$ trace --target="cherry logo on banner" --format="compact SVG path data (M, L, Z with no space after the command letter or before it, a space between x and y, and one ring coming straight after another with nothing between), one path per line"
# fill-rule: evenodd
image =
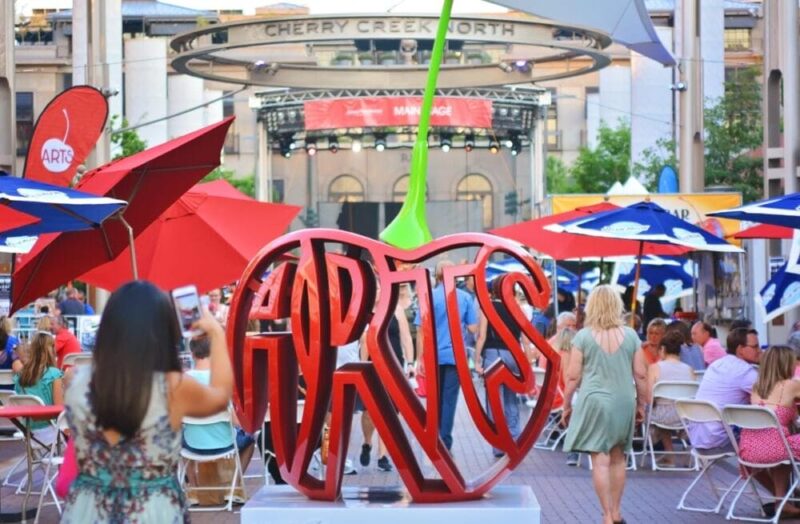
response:
M76 86L61 93L51 101L39 117L33 132L28 151L23 178L63 186L69 186L80 164L84 162L103 132L108 114L107 100L100 91L90 86Z
M480 498L520 464L532 448L549 415L558 380L559 356L534 328L515 297L518 288L536 308L546 308L550 294L547 278L533 258L519 244L493 235L472 233L446 236L409 252L343 230L307 229L285 235L264 248L248 265L237 287L230 312L227 335L235 372L234 405L243 428L252 433L261 427L269 408L275 454L283 479L313 499L336 500L340 495L356 395L362 399L412 499L418 502L442 502ZM468 412L487 444L506 453L476 479L467 479L437 433L441 413L432 291L429 272L417 264L429 263L448 252L462 253L468 248L474 259L445 270L443 281L457 372ZM502 407L502 385L522 394L532 389L536 379L522 347L500 315L489 294L485 271L493 255L501 253L515 258L526 270L499 277L500 298L514 321L549 363L534 411L517 438L511 435ZM497 361L484 374L486 398L494 417L489 415L472 379L463 335L458 320L457 279L474 277L477 303L490 324L506 344L519 372ZM398 299L401 284L416 284L427 386L427 403L422 402L405 376L387 338L387 329ZM363 333L370 361L351 363L336 369L337 348L360 339ZM308 471L312 457L320 442L330 412L327 467L321 477ZM290 332L254 333L247 327L252 320L291 322ZM304 410L298 420L299 375L304 378ZM286 252L300 252L297 260L281 263ZM437 472L432 476L425 473L426 460Z

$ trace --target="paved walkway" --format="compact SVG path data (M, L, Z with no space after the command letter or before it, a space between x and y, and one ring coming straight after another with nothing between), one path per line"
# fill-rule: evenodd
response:
M564 453L534 450L524 462L505 482L509 484L531 485L542 507L544 523L584 523L599 522L600 510L593 491L590 472L585 464L579 468L566 466ZM678 499L695 473L685 472L656 472L640 470L629 473L623 504L623 515L629 523L720 523L725 521L723 517L675 510ZM464 471L475 476L493 461L490 449L479 437L461 402L456 425L454 453L457 461ZM387 473L377 470L374 458L369 468L363 468L356 462L361 443L360 425L356 416L350 453L359 470L357 475L345 477L345 484L367 486L400 485L396 472ZM238 512L192 513L192 521L196 523L232 524L240 522ZM5 471L24 451L20 444L2 442L0 446L0 472L5 476ZM22 497L14 495L10 488L2 488L2 511L9 511L20 506ZM43 510L41 522L54 523L59 521L55 508L51 506ZM258 479L247 479L247 492L252 493L264 484ZM732 465L722 475L723 480L732 481L736 468ZM254 459L248 471L253 474L263 471ZM711 496L706 484L701 494L706 497Z

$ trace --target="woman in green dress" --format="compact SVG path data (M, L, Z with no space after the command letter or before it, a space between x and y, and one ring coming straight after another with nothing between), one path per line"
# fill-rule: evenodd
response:
M624 524L620 509L625 480L626 468L625 452L630 450L635 417L637 421L642 419L647 402L646 363L638 337L633 330L622 325L623 305L620 297L610 286L604 285L596 288L588 297L585 326L573 339L573 349L568 366L563 415L563 424L569 424L564 447L565 451L586 452L591 454L593 463L593 482L603 513L603 524ZM574 416L572 399L580 385Z

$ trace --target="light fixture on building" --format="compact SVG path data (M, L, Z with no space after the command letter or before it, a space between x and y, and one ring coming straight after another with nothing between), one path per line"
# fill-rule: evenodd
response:
M362 148L362 143L360 139L356 138L354 138L352 142L351 148L352 152L357 153L361 152Z
M315 156L317 152L317 149L316 140L312 139L306 139L305 147L306 151L306 153L310 156Z
M375 138L375 149L379 152L383 152L386 148L386 136L384 135L377 135L376 133Z
M452 146L452 140L451 135L447 134L440 134L440 146L443 152L448 153Z
M278 147L279 145L282 157L287 158L292 157L292 151L294 151L297 146L294 141L294 133L282 133L278 138Z
M331 136L328 140L328 150L332 153L336 154L339 150L339 145L338 140L335 136Z
M510 136L505 139L504 138L503 145L507 148L512 148L514 144L514 139Z
M475 146L475 140L474 135L467 135L465 138L465 150L467 153L472 152Z
M517 136L513 136L511 140L512 143L511 148L511 155L516 156L521 152L522 148L522 144L520 138Z
M527 73L531 71L532 67L530 61L526 60L518 60L514 62L514 68L518 71L523 73Z
M491 139L489 143L489 151L493 154L497 154L500 148L500 146L499 142L495 139Z
M514 71L514 67L510 64L506 62L500 62L498 65L499 68L506 73L510 73Z

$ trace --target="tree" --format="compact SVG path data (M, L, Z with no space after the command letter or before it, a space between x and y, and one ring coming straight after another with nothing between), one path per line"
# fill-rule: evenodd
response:
M642 151L640 159L634 163L633 170L633 174L638 177L649 191L656 191L658 184L658 177L663 167L668 165L672 167L677 171L678 167L677 150L677 145L674 139L661 138L656 141L655 145Z
M568 167L560 158L548 154L546 161L545 175L546 173L546 190L547 194L562 194L580 192L574 181Z
M705 186L724 185L742 192L744 201L749 202L763 197L762 157L755 152L761 147L763 141L762 128L761 88L758 79L760 72L757 68L747 68L735 71L732 79L725 82L724 96L704 111L705 141ZM634 167L634 173L645 178L656 176L663 165L671 165L677 169L676 143L672 140L660 140L655 147L644 150L642 159Z
M120 147L120 152L114 156L114 160L130 156L139 152L144 151L147 147L147 143L138 134L136 130L128 130L129 123L126 118L122 118L120 127L116 127L115 122L120 118L118 114L111 117L110 126L112 130L110 140L112 144Z
M745 202L756 200L763 196L762 157L754 152L761 147L763 141L762 126L761 89L758 81L759 69L753 67L736 70L731 80L726 81L724 95L715 106L706 109L704 122L706 131L705 180L706 185L727 185L741 191Z
M580 192L591 193L606 193L616 180L623 183L630 177L631 135L630 125L621 119L614 128L610 127L604 122L600 124L596 148L582 147L577 158L572 166L571 173L575 183Z
M254 175L238 178L233 170L217 167L206 176L203 180L203 182L208 182L218 180L225 180L245 195L255 198L255 177Z

